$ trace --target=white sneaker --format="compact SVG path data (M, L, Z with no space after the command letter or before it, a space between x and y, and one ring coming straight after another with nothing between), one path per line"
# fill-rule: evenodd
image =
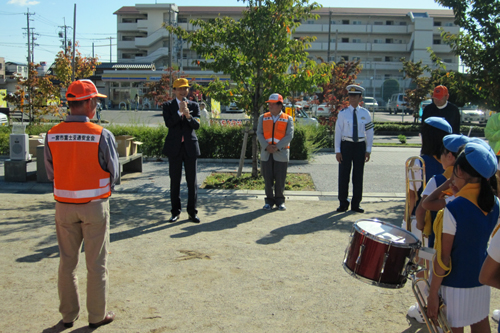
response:
M280 206L279 204L278 209L284 211L282 210L286 210L286 207L284 203L280 204Z
M492 319L498 322L500 321L500 309L495 309L493 312L492 318L494 318Z
M263 207L264 210L272 210L272 208L270 204L265 204Z
M412 318L413 318L418 322L422 324L426 323L425 322L425 320L421 313L419 308L418 303L414 304L415 305L410 306L407 315Z

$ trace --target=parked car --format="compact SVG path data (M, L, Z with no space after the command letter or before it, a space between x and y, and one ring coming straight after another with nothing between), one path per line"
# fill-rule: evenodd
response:
M411 113L411 110L407 107L407 103L405 99L406 94L402 93L398 93L400 94L393 94L390 99L388 104L388 108L389 114L393 114L392 113L396 114L399 112L403 112L406 114Z
M301 108L296 108L295 113L295 119L296 123L299 123L305 125L311 125L317 127L318 127L319 124L317 119L309 117L305 111Z
M479 109L478 106L474 105L470 105L468 106L464 106L461 110L461 121L470 123L473 121L477 121L480 123L485 123L487 120L485 112Z
M387 111L387 102L382 99L384 98L376 98L376 100L378 104L378 109L375 111L384 112L382 111Z
M245 110L238 107L236 103L234 102L232 102L228 105L221 105L221 113L245 113Z
M7 116L4 113L0 113L0 126L7 126L8 124L8 120Z
M332 107L326 104L321 104L316 107L318 108L314 107L312 109L312 115L315 116L321 116L326 117L330 116L332 109Z
M373 111L377 109L378 107L378 103L375 98L371 97L363 97L363 103L362 107L363 107L371 111Z

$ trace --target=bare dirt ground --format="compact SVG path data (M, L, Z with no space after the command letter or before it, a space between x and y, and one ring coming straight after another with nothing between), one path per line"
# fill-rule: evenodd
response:
M186 213L182 213L180 223L168 224L169 199L159 195L119 194L111 197L111 250L109 263L110 289L108 308L116 313L116 322L98 329L99 332L371 332L427 332L425 327L406 317L407 307L415 302L409 283L402 289L383 289L363 283L347 274L341 266L353 223L360 218L376 218L399 225L404 207L403 201L377 201L364 204L365 214L335 213L336 201L287 201L288 211L262 211L263 200L244 199L231 200L220 197L200 198L199 206L202 223L198 225L188 221ZM0 332L62 332L58 310L57 280L58 252L54 223L54 202L51 194L0 194ZM85 269L83 252L78 273L82 306L80 318L68 332L89 332L85 302ZM491 310L500 307L499 291L493 290ZM498 325L491 321L493 332Z

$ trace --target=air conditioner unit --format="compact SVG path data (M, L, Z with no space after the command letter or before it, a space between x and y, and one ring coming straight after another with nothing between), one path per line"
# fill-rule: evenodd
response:
M29 160L29 148L28 146L29 142L29 138L27 134L10 134L10 160Z

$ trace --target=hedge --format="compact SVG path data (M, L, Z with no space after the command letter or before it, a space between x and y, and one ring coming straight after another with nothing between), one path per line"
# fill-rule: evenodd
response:
M200 158L235 159L240 158L244 135L241 127L237 126L227 126L213 125L211 126L201 126L197 133L201 154ZM165 138L169 130L164 126L151 127L143 125L111 125L106 127L109 130L116 136L121 135L130 135L144 143L137 148L146 156L153 157L163 157L162 151ZM295 125L294 137L291 143L291 159L296 159L301 160L310 158L315 151L321 148L328 146L328 141L325 137L327 130L323 127L319 127ZM2 127L0 130L0 155L9 155L9 135L11 131L11 127ZM34 125L26 127L26 133L30 135L38 135L41 133L46 133L54 124L48 125ZM250 159L252 149L251 138L249 138L246 151L245 158Z
M241 126L229 126L213 125L209 126L201 126L197 132L201 153L201 158L216 158L239 159L244 135ZM310 158L315 151L322 148L334 148L334 132L325 126L307 126L295 124L294 138L291 143L290 159L299 160L305 160ZM168 129L162 125L151 127L143 125L111 125L106 127L116 136L121 135L131 135L143 143L138 150L146 156L153 157L164 157L161 152ZM420 124L408 123L375 123L375 134L382 135L418 135ZM4 126L0 128L0 155L9 155L9 136L12 127ZM36 135L47 132L54 124L39 124L26 127L26 133L30 135ZM484 137L484 126L472 126L471 136ZM252 146L249 137L245 157L250 159ZM468 135L471 126L461 126L461 133Z

